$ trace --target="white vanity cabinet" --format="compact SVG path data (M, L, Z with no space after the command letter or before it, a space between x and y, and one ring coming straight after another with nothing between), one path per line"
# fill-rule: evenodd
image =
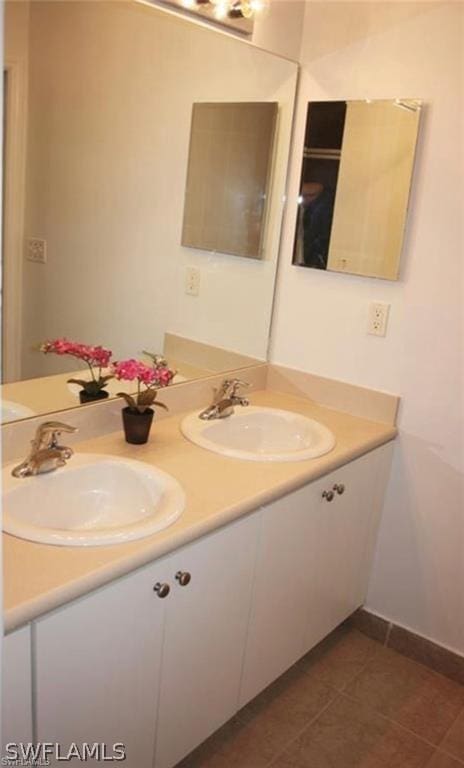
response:
M261 512L261 532L255 573L254 594L249 627L240 699L240 706L244 705L328 634L364 602L368 584L368 576L391 458L392 444L387 444L264 508Z
M125 743L128 768L152 768L156 744L156 768L170 768L235 713L238 703L240 676L250 603L257 534L257 518L251 516L181 549L177 552L36 622L37 716L37 740L63 744L105 742L109 748L116 743ZM170 591L163 600L153 587L158 585Z
M36 737L41 742L59 742L64 748L75 742L125 744L128 768L171 768L339 624L364 601L392 449L390 442L288 495L35 622L34 628Z
M2 693L1 712L2 734L2 756L6 756L6 744L11 743L15 744L20 743L28 744L32 741L32 695L30 626L26 626L3 637L2 658Z

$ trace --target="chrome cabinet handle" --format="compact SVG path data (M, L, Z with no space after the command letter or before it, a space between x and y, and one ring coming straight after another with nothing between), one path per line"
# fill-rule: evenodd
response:
M334 491L339 494L337 495L341 495L344 493L345 489L345 485L343 484L335 484L333 487L333 491Z
M327 491L324 491L322 494L322 498L324 498L327 502L331 502L334 498L334 492L331 490Z
M157 582L153 588L159 598L165 598L169 595L170 591L170 587L168 583L163 583Z
M188 572L178 571L175 576L175 578L182 587L186 586L190 583L191 579L191 574Z

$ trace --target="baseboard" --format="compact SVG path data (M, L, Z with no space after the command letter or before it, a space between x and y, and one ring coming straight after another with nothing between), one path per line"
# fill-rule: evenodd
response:
M464 685L464 657L432 641L361 608L350 617L350 624L366 635L388 647L410 658L459 683Z

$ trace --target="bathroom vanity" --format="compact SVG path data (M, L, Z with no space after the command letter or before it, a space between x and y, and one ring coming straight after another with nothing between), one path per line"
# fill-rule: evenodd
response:
M8 705L4 736L9 741L124 743L129 768L171 768L322 639L364 602L396 427L321 407L310 401L266 390L252 394L254 404L291 410L317 419L335 432L336 448L318 459L286 463L265 464L222 457L185 441L178 427L185 412L159 421L155 440L137 453L141 460L153 463L176 477L184 488L188 502L183 516L168 529L143 540L113 547L70 548L38 545L5 535L5 552L8 571L6 621L11 633L6 637L4 662L13 685L4 687ZM119 435L111 434L79 444L78 451L134 456L134 449L123 444Z

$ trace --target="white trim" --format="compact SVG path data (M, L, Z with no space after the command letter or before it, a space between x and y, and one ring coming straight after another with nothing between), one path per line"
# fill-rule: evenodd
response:
M2 318L2 361L3 383L14 381L21 378L22 304L22 284L23 272L24 238L25 187L27 124L27 71L25 62L6 59L3 66L7 73L5 165L4 172L4 227L3 256L4 262L2 296L3 303Z

